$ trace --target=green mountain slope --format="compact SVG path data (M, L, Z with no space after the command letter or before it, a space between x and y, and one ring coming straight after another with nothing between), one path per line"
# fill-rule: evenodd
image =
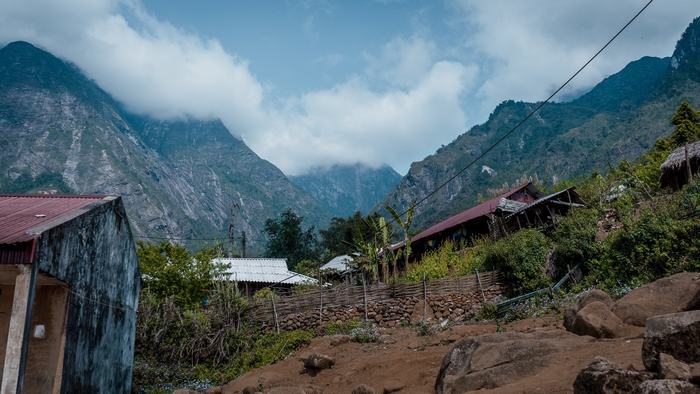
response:
M73 66L27 43L17 42L0 49L0 184L1 192L40 192L111 193L123 195L135 232L140 235L169 237L202 238L217 236L226 232L231 203L237 202L235 225L238 231L245 230L251 249L261 248L263 221L290 207L314 223L323 222L328 217L309 195L291 183L279 169L259 157L241 141L232 136L220 121L191 121L163 122L129 114L108 95Z
M417 209L416 228L420 228L445 218L472 205L495 191L516 183L525 177L537 178L546 184L588 173L624 159L634 159L645 151L660 137L671 131L668 116L684 99L695 105L700 104L700 19L696 19L688 28L679 41L672 57L664 59L645 57L631 63L618 73L607 78L581 97L570 102L548 104L505 141L479 162L426 201ZM405 208L412 202L422 198L464 166L506 132L535 107L536 103L506 101L499 105L485 123L474 127L434 154L414 163L397 188L387 196L386 203Z
M401 176L392 168L386 165L374 168L359 163L352 165L334 165L329 167L312 169L309 173L303 175L290 177L293 182L311 195L335 217L344 217L349 216L358 211L366 214L390 192L401 181Z

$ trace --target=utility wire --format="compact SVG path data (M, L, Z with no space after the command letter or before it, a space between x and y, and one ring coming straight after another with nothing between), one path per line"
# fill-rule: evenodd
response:
M654 0L649 0L619 31L615 34L587 61L582 66L545 100L541 102L519 122L490 146L456 173L425 196L415 202L407 209L400 214L399 217L403 216L425 201L463 173L490 152L511 135L553 98L563 89L576 77L595 59L630 25L652 4ZM385 223L388 224L396 221L393 217Z

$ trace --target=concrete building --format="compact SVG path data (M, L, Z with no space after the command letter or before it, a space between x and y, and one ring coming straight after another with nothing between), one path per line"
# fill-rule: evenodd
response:
M120 197L106 196L0 195L0 357L2 377L1 393L131 393L136 315L140 283L135 246L126 214Z

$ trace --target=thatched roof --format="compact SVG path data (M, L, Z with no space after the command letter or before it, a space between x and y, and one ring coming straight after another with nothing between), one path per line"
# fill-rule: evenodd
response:
M670 171L675 171L680 169L685 166L685 151L683 145L673 151L668 157L664 163L660 167L663 172ZM700 159L700 141L696 141L688 145L688 151L689 159L694 160Z

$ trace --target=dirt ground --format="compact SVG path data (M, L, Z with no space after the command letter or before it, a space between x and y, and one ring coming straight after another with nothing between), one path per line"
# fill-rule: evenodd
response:
M357 344L352 342L331 347L329 337L317 337L306 347L297 351L281 362L252 371L223 386L223 393L241 393L245 387L301 387L312 385L326 393L349 393L360 384L366 384L375 389L377 393L399 389L398 393L434 393L434 384L443 358L454 343L462 338L496 332L496 325L491 323L455 326L433 335L421 337L411 328L400 328L382 331L386 335L384 343ZM642 338L599 340L588 342L571 352L554 354L550 366L534 371L532 375L493 390L480 390L479 393L570 393L577 373L596 356L603 356L624 367L643 368L641 357ZM517 321L504 326L506 331L526 332L536 330L563 329L559 320L554 317L546 317ZM321 371L314 376L302 372L302 364L298 359L314 352L326 354L334 358L336 363L331 369Z

